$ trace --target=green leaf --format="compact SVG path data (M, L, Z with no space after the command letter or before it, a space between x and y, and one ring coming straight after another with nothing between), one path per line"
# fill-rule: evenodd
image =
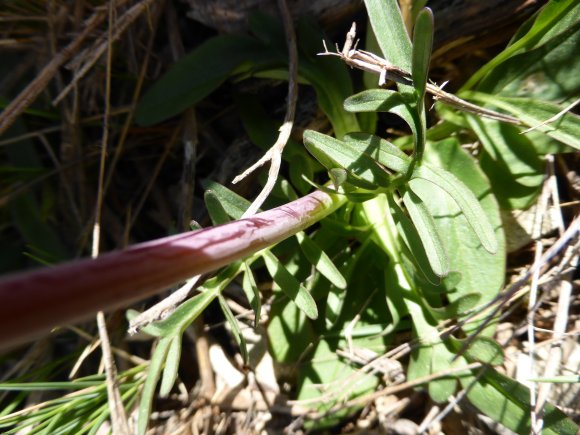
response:
M434 344L430 362L430 374L436 374L441 373L455 367L459 367L466 364L465 360L461 358L456 361L452 362L455 355L449 351L444 342ZM437 403L444 403L448 401L450 396L455 394L457 387L457 373L451 376L439 378L429 382L428 387L429 396Z
M240 219L243 214L252 203L219 183L207 180L203 180L202 184L205 189L210 190L218 199L221 206L232 219Z
M462 90L470 89L488 73L513 56L522 52L533 49L545 42L547 38L553 37L552 29L557 28L558 22L563 20L567 20L567 16L572 17L577 14L578 5L575 0L550 1L534 19L533 24L525 26L526 32L518 35L518 38L512 44L473 75L467 83L463 86Z
M429 202L429 198L415 182L416 179L422 179L428 181L446 192L452 198L462 211L469 224L485 249L492 254L497 252L498 246L494 230L477 199L471 191L458 179L452 174L440 168L432 168L426 165L422 165L415 168L409 183L410 188L420 197L426 202Z
M136 121L142 125L150 125L158 123L178 114L198 102L220 86L229 76L249 71L253 68L260 69L273 65L283 63L284 59L283 53L268 48L255 39L244 35L220 35L206 41L171 67L168 72L149 89L138 104L135 115Z
M481 167L487 175L500 205L505 209L525 209L537 198L544 180L544 162L538 157L533 144L526 136L519 134L519 130L514 126L496 121L465 115L470 126L477 135L485 150L480 156Z
M318 313L316 303L310 294L272 253L268 251L263 251L262 255L269 273L281 289L296 305L301 310L311 319L317 319Z
M204 194L204 201L211 220L214 225L218 225L226 223L231 220L224 208L215 192L211 190L206 190Z
M325 252L311 239L303 232L297 232L296 237L301 249L305 256L312 265L335 286L341 289L345 289L347 284L344 277Z
M331 168L333 169L329 169L328 173L331 180L335 189L338 190L338 188L346 182L348 177L348 174L346 170L342 168Z
M231 310L226 301L221 294L217 296L221 308L225 316L227 321L230 326L234 337L240 348L240 352L243 360L246 365L249 361L249 357L248 353L245 339L242 333L239 325L237 320Z
M159 393L160 397L164 398L168 397L177 378L182 346L182 338L181 334L177 334L171 339L171 343L166 355L165 366L163 371Z
M158 343L150 362L146 378L141 395L141 400L139 406L137 422L137 433L140 435L145 435L151 410L157 384L163 368L169 348L173 340L173 337L163 337Z
M182 331L201 314L219 293L219 289L209 289L191 298L179 306L167 319L154 323L154 326L159 330L161 330L164 337L170 337L179 331ZM218 276L223 273L222 271Z
M433 272L440 277L446 276L449 272L449 261L432 217L422 200L410 190L403 190L403 202L416 228Z
M505 273L505 243L498 204L491 192L490 184L475 162L459 145L455 139L450 139L427 145L425 163L444 168L461 181L479 200L487 219L496 230L495 234L498 244L498 252L494 255L489 254L483 247L454 200L444 191L430 182L417 179L414 183L423 183L420 187L423 199L435 221L439 235L446 249L450 264L450 270L460 272L461 279L448 279L456 277L457 273L451 272L438 288L428 289L428 291L440 293L445 292L450 304L465 295L477 292L481 295L480 303L484 304L494 299L503 286ZM477 326L469 324L469 328ZM426 282L423 287L428 287Z
M418 95L418 105L419 111L423 111L426 85L428 80L429 67L433 43L433 12L428 8L424 8L417 15L415 24L412 51L412 71L413 84Z
M493 95L498 94L509 97L525 97L556 102L566 100L580 92L580 75L576 73L580 68L580 59L577 53L580 42L580 24L577 20L577 12L576 17L570 16L572 23L562 20L556 24L562 31L541 45L513 56L490 71L477 87L477 91Z
M511 430L520 434L529 434L531 429L530 418L530 410L532 406L529 399L530 395L528 388L514 380L499 373L490 367L486 367L482 377L465 377L460 379L462 385L468 392L467 397L474 406L489 417ZM544 425L542 433L547 435L576 434L579 428L575 423L562 412L548 403L544 406Z
M393 64L401 68L406 71L412 71L412 51L411 42L405 28L400 9L396 0L365 0L365 4L373 31L385 58Z
M421 273L424 278L429 282L436 285L441 283L441 277L435 274L432 269L424 247L418 232L417 228L406 214L401 209L392 195L388 195L388 201L390 212L397 226L397 233L400 238L402 243L401 248L402 254L407 256L412 259L412 263Z
M570 112L565 113L556 120L547 124L543 125L547 120L551 119L561 113L565 108L552 103L534 99L522 98L512 98L496 96L492 96L477 92L470 92L468 95L487 104L493 105L504 110L517 117L531 127L537 127L536 129L557 140L576 149L580 149L580 116Z
M261 295L254 278L253 274L247 261L243 261L243 268L244 274L242 282L242 287L254 312L255 317L254 324L254 328L259 324L261 313Z
M410 157L398 148L389 142L377 136L365 133L350 133L343 138L345 142L358 153L367 155L372 159L378 162L385 167L395 172L404 173L408 171L411 161Z
M279 294L272 304L270 315L270 320L267 326L269 340L268 344L273 358L278 362L292 365L301 360L305 357L305 353L319 337L314 331L311 323L303 312L293 302Z
M366 187L371 189L378 185L381 186L388 186L390 182L388 174L368 155L355 149L343 142L326 135L307 129L304 133L304 144L311 154L322 164L329 169L338 167L347 170L349 174L349 182L356 183L362 187ZM362 180L363 184L359 184Z
M345 110L353 112L390 112L395 114L402 118L410 127L415 138L421 133L421 123L416 111L413 107L416 99L409 94L405 94L385 89L370 89L351 96L344 101L344 106Z
M476 361L491 365L499 365L504 363L504 355L502 347L494 340L492 338L483 336L478 336L471 340L467 349L465 350L464 355L469 361ZM464 342L469 339L461 340L455 339L451 337L451 341L453 342L456 349L461 349Z

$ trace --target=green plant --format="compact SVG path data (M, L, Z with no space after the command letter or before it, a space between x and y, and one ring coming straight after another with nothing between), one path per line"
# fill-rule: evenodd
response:
M580 9L573 1L551 2L516 34L509 47L481 69L464 87L458 96L484 106L488 115L497 111L523 125L538 128L529 135L520 135L521 127L457 112L438 103L437 111L443 123L427 129L425 95L429 87L428 74L433 31L432 15L427 8L418 13L412 43L407 35L395 1L366 0L370 23L384 58L407 74L396 90L370 89L352 96L351 81L338 60L312 57L312 26L298 27L304 56L299 67L300 77L316 88L319 104L333 125L336 138L306 130L303 142L316 163L297 144L289 145L290 179L302 194L324 167L332 183L318 186L317 192L301 199L285 179L279 182L277 210L239 220L250 203L219 184L208 183L205 200L214 228L151 243L97 259L31 275L9 278L0 283L2 295L19 285L30 294L44 291L39 276L64 281L84 273L84 283L72 283L66 296L74 299L75 289L120 288L138 291L114 302L117 306L195 274L210 272L228 264L200 287L198 294L180 306L169 318L149 325L143 330L159 339L142 389L138 431L144 434L157 385L161 378L161 396L169 394L176 378L183 332L214 299L218 300L244 358L248 356L240 325L223 299L222 291L239 277L258 322L261 301L252 267L264 266L275 285L268 329L271 352L277 361L291 367L300 364L296 384L297 400L304 400L313 410L312 426L327 427L361 406L355 399L377 387L379 380L371 371L357 371L350 360L336 351L364 349L376 355L384 354L398 332L413 330L406 379L423 384L435 402L444 402L462 386L472 404L513 431L526 432L530 425L527 415L529 402L525 387L492 369L503 361L502 347L492 339L495 324L484 316L502 288L505 272L505 244L499 208L526 208L536 199L543 176L542 153L579 148L580 124L577 116L561 109L580 89L579 81L570 74L545 81L551 102L527 94L522 83L544 67L543 59L561 63L570 58L580 33L576 17ZM284 44L276 27L259 17L255 38L216 37L174 67L143 99L136 116L139 122L150 124L164 120L200 100L228 77L243 79L249 72L277 78L285 68ZM377 112L394 112L406 122L413 135L392 143L375 135ZM244 123L254 142L271 144L272 123L254 119L257 110L244 113ZM578 427L555 407L545 408L546 432L574 434ZM460 148L459 132L479 138L484 149L477 160ZM136 252L149 254L161 253L145 264L122 262ZM86 303L76 317L93 309L114 306L101 295L96 306ZM8 327L16 312L13 305L3 318ZM300 232L318 221L320 226L308 234ZM195 69L201 58L216 63ZM248 236L250 247L232 240ZM271 237L260 241L263 233L256 230L265 228ZM142 283L155 275L159 278L147 287ZM548 126L539 124L558 115ZM184 248L178 252L170 251L176 244ZM474 322L472 313L483 311ZM108 274L94 273L110 267ZM285 212L294 220L281 219ZM199 265L190 259L195 252ZM184 82L191 88L183 93Z

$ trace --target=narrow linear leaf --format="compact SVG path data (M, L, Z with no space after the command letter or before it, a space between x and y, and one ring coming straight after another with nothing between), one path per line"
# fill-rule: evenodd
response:
M530 393L528 388L514 380L499 373L491 367L486 367L483 375L478 379L472 377L460 379L463 387L467 390L469 401L477 408L486 415L514 432L522 434L529 434L531 429L530 412L532 406L529 399ZM560 410L548 403L544 406L544 425L542 433L547 435L574 434L578 433L579 427Z
M445 277L449 272L449 261L443 244L438 234L433 219L422 200L410 190L403 190L403 202L417 230L428 258L431 267L434 273L440 277Z
M399 206L392 195L387 195L390 212L397 226L398 233L404 244L402 251L405 252L405 246L409 256L413 259L412 263L421 273L424 278L430 283L438 286L441 282L441 278L434 273L430 264L422 242L416 227L410 219Z
M247 350L246 342L244 337L242 333L238 322L227 303L224 297L220 294L218 296L218 300L221 308L225 316L227 321L230 326L234 337L240 348L240 352L242 356L244 363L248 364L249 356Z
M207 190L204 194L204 201L211 220L214 225L218 225L226 223L231 220L229 216L215 192L211 190Z
M433 12L428 8L423 8L417 15L414 29L412 53L413 57L412 71L413 84L418 94L418 107L422 110L424 106L424 100L426 85L428 79L429 67L433 43Z
M296 235L299 244L302 251L310 263L325 277L335 286L341 289L345 289L347 284L345 279L341 273L328 256L318 245L303 232L298 232Z
M145 381L141 395L141 400L139 406L137 422L137 433L140 435L145 435L151 410L156 387L170 346L172 342L173 337L165 337L159 341L150 362L146 380Z
M259 324L261 313L261 295L256 283L254 276L247 261L243 261L243 267L242 265L244 273L242 283L242 287L251 306L254 312L255 319L254 322L254 328Z
M272 253L268 251L264 251L262 255L269 273L285 294L295 303L298 308L306 314L310 318L315 320L318 316L318 312L316 303L310 294Z
M420 165L415 168L409 183L410 188L413 190L413 178L419 178L431 182L449 194L463 212L469 224L479 239L485 249L490 253L496 253L498 248L497 242L494 231L477 199L471 191L459 180L452 174L440 168L435 168L425 165Z
M168 397L177 378L182 346L182 338L181 334L177 334L171 339L171 343L166 356L165 365L162 376L159 394L162 398Z

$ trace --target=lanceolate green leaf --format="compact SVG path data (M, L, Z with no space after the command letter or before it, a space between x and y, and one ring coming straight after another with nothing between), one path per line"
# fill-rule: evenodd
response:
M411 71L412 67L412 53L411 42L405 28L399 7L396 0L365 0L365 4L374 33L385 58L392 63L406 71Z
M435 285L440 284L441 280L440 276L436 275L432 269L424 247L418 232L417 228L410 219L399 206L392 195L388 195L388 202L390 211L397 226L397 232L405 246L401 246L402 255L407 255L413 260L412 264L417 267L427 281Z
M476 292L482 296L478 304L484 304L495 298L504 283L505 267L504 238L498 204L491 192L489 182L471 157L460 148L456 140L450 139L427 145L425 163L446 169L462 182L479 200L486 217L494 229L498 245L498 251L494 256L486 251L454 200L443 190L431 182L420 179L414 179L414 190L424 201L435 221L439 235L445 247L450 263L451 272L448 278L444 279L440 287L428 288L429 292L445 292L450 303L459 300L464 296Z
M403 197L403 202L418 232L432 269L435 274L441 277L446 276L449 272L449 263L445 249L440 239L432 217L420 198L410 190L404 190Z
M144 435L146 432L154 396L156 388L168 351L174 337L164 337L158 343L150 362L145 383L142 390L137 423L137 433L140 435Z
M204 194L204 200L209 214L213 224L218 225L226 223L231 220L224 208L215 192L211 190L207 190Z
M281 289L296 305L300 309L311 319L317 319L318 313L316 303L310 294L285 267L270 251L264 251L262 255L269 273Z
M240 219L243 214L251 204L249 201L222 185L212 181L207 180L202 183L204 188L212 191L213 193L218 199L221 206L232 219Z
M227 303L224 297L220 294L218 296L218 300L221 308L231 329L233 335L240 348L240 352L242 356L244 363L247 363L249 358L245 339L242 333L238 322Z
M484 247L488 252L493 253L497 252L497 241L494 231L477 199L469 189L459 180L452 174L440 168L429 167L428 165L421 165L415 168L409 183L411 190L415 190L415 186L414 179L423 179L432 183L440 188L450 195L459 207L470 225ZM428 201L428 198L423 198L424 201ZM420 190L417 194L421 197Z
M259 63L266 64L283 59L275 50L270 49L253 38L241 35L222 35L208 40L178 62L159 80L150 88L139 103L135 114L137 122L143 125L151 125L162 121L178 114L202 99L219 86L232 74L248 71Z
M261 296L254 277L249 264L247 261L243 261L243 270L244 274L242 282L242 286L248 300L254 312L255 317L254 324L255 328L259 324L261 313Z
M329 169L337 167L343 168L347 170L351 176L358 178L364 182L368 183L370 188L374 186L388 186L390 183L390 179L387 173L370 156L351 147L346 143L320 133L310 130L304 131L304 143L311 154L313 154L318 161Z
M171 339L171 343L166 356L165 366L163 370L159 394L162 398L167 398L177 378L180 359L181 358L182 336L180 332Z
M346 280L325 252L312 240L303 232L300 232L296 234L297 239L302 251L310 263L324 276L334 285L339 288L342 289L346 288Z
M394 145L386 140L374 135L366 133L350 133L343 138L345 142L359 153L363 153L369 156L391 171L398 173L406 173L409 168L411 161L410 157Z
M415 138L422 131L421 122L413 106L416 100L411 98L411 94L405 94L385 89L370 89L351 96L344 101L344 106L345 110L355 112L372 112L376 111L383 112L390 112L399 116L408 124L412 131Z
M424 8L418 13L415 24L412 51L413 58L412 71L413 84L418 95L418 107L419 111L423 111L424 103L425 90L428 79L429 67L433 42L433 14L429 8Z

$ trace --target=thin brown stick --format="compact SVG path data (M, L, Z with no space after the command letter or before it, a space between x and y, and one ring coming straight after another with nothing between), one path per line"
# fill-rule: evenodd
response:
M262 158L241 174L234 178L233 182L234 184L240 181L259 167L270 161L270 167L266 184L258 196L251 205L245 212L242 217L249 217L256 213L260 208L271 192L277 180L281 164L281 158L284 148L290 137L294 122L298 92L297 82L298 60L298 55L296 43L296 37L292 20L286 1L287 0L278 0L278 5L283 19L283 23L289 50L289 75L287 105L286 115L277 140L273 146L266 152Z
M348 33L342 50L338 50L334 52L329 51L325 45L325 52L318 54L337 56L348 65L355 68L375 74L379 75L379 87L384 87L389 79L397 83L412 86L413 84L412 77L410 73L394 65L388 61L372 53L362 50L358 50L355 43L356 29L354 22L351 29ZM484 117L518 125L522 122L514 117L481 107L463 100L452 94L446 92L440 87L432 83L427 83L426 87L426 91L433 95L435 99L458 109L476 114Z
M108 6L108 34L105 93L105 113L103 119L103 130L98 182L97 197L92 243L92 257L96 258L99 254L100 248L100 233L101 215L103 203L106 157L108 147L110 110L111 82L113 43L112 32L115 14L115 2L111 1ZM107 395L113 433L121 435L130 435L127 418L118 386L117 371L109 339L104 313L100 310L96 316L106 377Z
M95 46L87 56L88 60L75 75L73 79L57 97L53 101L54 105L58 104L88 72L106 51L108 42L106 36L104 36L97 41ZM116 41L135 20L144 12L157 0L143 0L126 11L117 21L116 27L113 32L113 41Z
M70 43L57 54L50 61L39 74L0 114L0 135L4 133L13 123L16 119L38 96L46 87L58 71L60 67L70 59L79 49L87 38L103 21L106 15L104 10L97 10L91 17L85 25L83 31Z

